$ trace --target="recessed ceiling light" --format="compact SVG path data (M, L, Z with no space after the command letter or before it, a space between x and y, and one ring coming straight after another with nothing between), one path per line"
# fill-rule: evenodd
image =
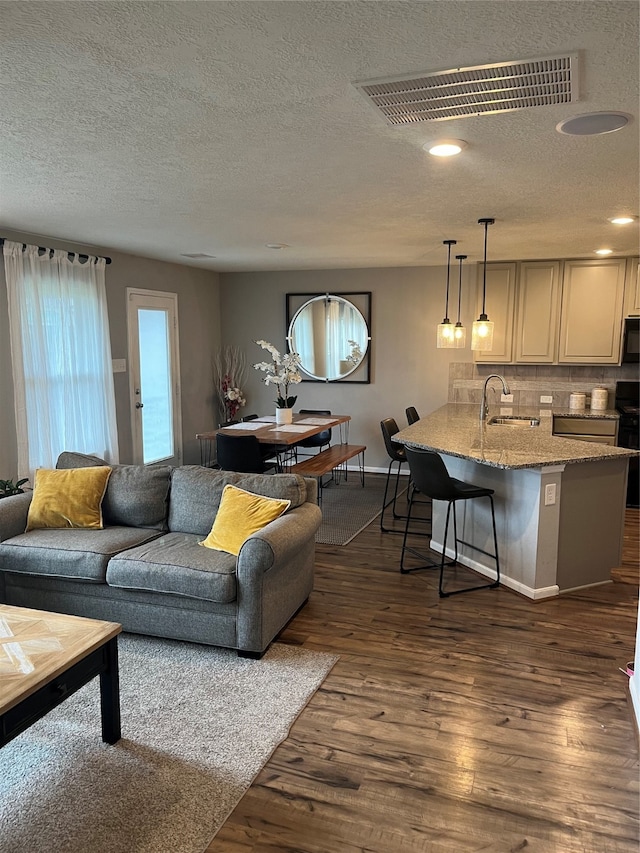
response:
M195 253L182 253L181 256L186 257L192 259L207 259L217 257L204 253L199 252Z
M287 244L279 243L269 243L265 244L266 248L273 249L283 249L288 247Z
M560 122L556 125L556 129L560 134L582 136L607 134L624 128L629 122L632 117L626 113L618 112L602 111L578 115Z
M442 140L432 143L426 143L423 147L424 150L428 151L431 155L441 157L447 157L457 155L466 147L467 143L461 140L448 139L450 140Z
M595 249L595 253L599 255L609 255L613 253L613 250L608 248L604 248L596 250Z
M637 220L638 217L633 215L623 215L614 217L609 220L612 224L623 225L630 224Z

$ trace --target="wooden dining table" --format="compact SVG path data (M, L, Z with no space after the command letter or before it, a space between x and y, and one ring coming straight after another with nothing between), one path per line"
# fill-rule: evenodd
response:
M196 434L196 438L200 441L201 453L201 464L206 467L211 467L213 460L213 447L218 433L241 436L254 435L260 443L281 447L284 451L288 447L330 428L340 427L340 444L348 443L348 429L351 415L315 415L298 413L293 415L292 423L279 425L275 423L275 415L265 415L249 421L232 424L210 431Z

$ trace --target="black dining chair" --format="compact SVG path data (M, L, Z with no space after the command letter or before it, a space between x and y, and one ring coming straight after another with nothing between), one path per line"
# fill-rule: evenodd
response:
M264 461L272 459L279 469L281 468L280 457L280 447L273 444L267 444L259 442L260 452ZM258 414L251 413L253 414L246 415L241 418L241 422L250 422L258 419Z
M279 471L277 460L271 461L264 459L258 439L254 435L243 436L218 433L216 437L217 461L219 467L223 470L245 473L264 473L271 469Z
M440 455L435 451L406 447L405 454L417 492L434 500L447 501L447 509L441 559L439 565L439 596L444 597L475 590L498 587L500 582L500 571L493 496L494 490L465 482L451 477ZM488 497L490 501L494 544L494 553L492 554L470 543L458 538L456 512L456 502ZM444 567L456 565L458 561L458 543L481 552L495 560L496 568L496 581L447 591L444 590ZM415 493L411 493L409 502L401 555L400 568L402 573L437 567L430 558L407 545ZM450 516L453 506L454 551L454 561L445 561ZM416 557L429 561L424 565L413 568L405 568L404 558L407 551Z
M408 424L411 425L421 419L415 407L410 406L406 408L405 412Z
M319 451L331 444L332 434L331 427L296 443L296 448L317 448ZM331 411L327 410L299 409L300 415L331 416Z

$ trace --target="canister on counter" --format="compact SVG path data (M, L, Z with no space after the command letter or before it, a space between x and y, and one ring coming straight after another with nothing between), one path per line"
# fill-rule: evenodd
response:
M586 400L586 394L581 392L572 392L569 397L569 408L574 410L583 409L585 408Z
M601 411L607 409L608 401L608 393L607 389L598 387L593 389L591 393L591 409Z

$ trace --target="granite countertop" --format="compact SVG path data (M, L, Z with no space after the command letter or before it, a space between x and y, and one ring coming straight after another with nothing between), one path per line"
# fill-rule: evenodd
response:
M614 409L596 410L592 410L588 408L582 409L575 409L555 407L551 407L550 410L553 416L572 417L582 419L592 419L596 418L601 419L619 420L619 415L618 411Z
M449 455L472 460L494 467L507 469L535 468L552 465L591 462L605 459L638 456L638 451L595 443L552 436L553 414L575 414L579 417L606 417L606 413L586 410L562 410L548 409L546 414L542 410L516 406L508 407L511 414L523 417L540 417L540 425L536 427L517 427L480 423L478 404L449 403L403 430L392 437L399 443L430 449ZM489 418L504 412L505 406L490 407ZM618 415L611 410L606 410L609 418Z

